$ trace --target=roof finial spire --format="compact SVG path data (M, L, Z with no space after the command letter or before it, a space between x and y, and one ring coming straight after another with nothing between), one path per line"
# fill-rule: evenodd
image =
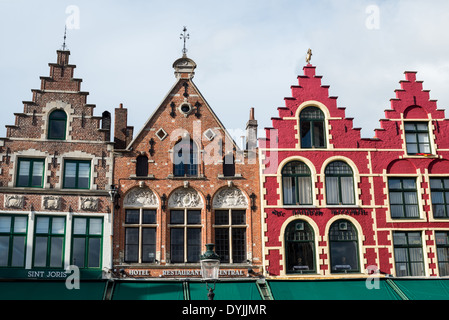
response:
M312 51L309 47L306 57L306 60L307 64L310 64L311 59L312 55Z
M182 52L183 52L183 56L186 56L187 51L186 46L186 40L189 39L189 34L186 34L187 29L186 26L184 26L183 31L184 32L180 34L180 39L183 39L184 44Z
M62 47L62 50L65 51L66 49L66 33L67 27L65 24L64 39Z

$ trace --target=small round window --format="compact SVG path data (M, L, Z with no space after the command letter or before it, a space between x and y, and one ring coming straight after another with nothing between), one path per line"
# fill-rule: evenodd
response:
M190 113L191 109L191 106L188 104L182 104L180 107L181 112L185 114L186 114Z

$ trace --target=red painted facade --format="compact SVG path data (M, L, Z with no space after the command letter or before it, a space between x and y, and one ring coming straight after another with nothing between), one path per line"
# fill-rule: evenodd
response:
M416 78L416 72L405 72L405 77L391 102L391 109L385 111L385 119L380 119L380 129L376 129L374 138L361 138L360 129L353 127L352 118L345 117L345 109L338 107L336 97L329 96L328 87L321 83L322 77L315 74L315 66L308 64L303 69L305 74L298 76L298 84L291 87L292 96L285 99L285 107L278 108L278 116L272 119L272 128L266 128L266 137L259 140L261 167L261 187L264 246L264 264L267 277L336 277L361 276L373 270L397 276L447 276L447 265L445 256L447 241L449 203L449 122L434 100L429 100L429 93ZM351 262L336 261L347 257Z

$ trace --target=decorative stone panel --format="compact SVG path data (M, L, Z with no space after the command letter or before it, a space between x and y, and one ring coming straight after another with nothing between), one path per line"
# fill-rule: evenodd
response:
M189 188L181 188L174 191L170 197L168 202L168 206L172 208L199 208L203 207L203 203L202 199L196 190Z
M157 197L154 192L150 189L146 188L136 188L128 192L124 200L124 206L128 206L151 207L157 207L158 205L158 201Z
M235 187L225 187L218 191L213 200L213 208L247 208L248 204L248 200L241 190Z

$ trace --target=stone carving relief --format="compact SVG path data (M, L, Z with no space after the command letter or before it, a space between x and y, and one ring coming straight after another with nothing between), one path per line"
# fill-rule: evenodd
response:
M228 188L224 188L219 191L215 196L213 200L213 208L245 208L249 205L246 197L240 189L234 187Z
M182 188L173 192L173 193L170 197L168 202L168 206L174 208L198 208L203 206L203 202L200 196L197 191L191 188Z
M99 200L98 198L88 197L81 197L80 200L80 206L82 210L91 211L97 211L99 206Z
M124 201L124 205L127 206L157 207L158 205L158 201L157 197L152 190L151 190L147 188L141 188L137 189L134 189L129 192L125 197Z
M46 209L55 210L59 210L61 206L61 198L56 196L44 196L43 199L43 208Z
M24 196L20 195L6 195L5 198L4 206L7 208L12 208L19 209L23 208L24 204Z

